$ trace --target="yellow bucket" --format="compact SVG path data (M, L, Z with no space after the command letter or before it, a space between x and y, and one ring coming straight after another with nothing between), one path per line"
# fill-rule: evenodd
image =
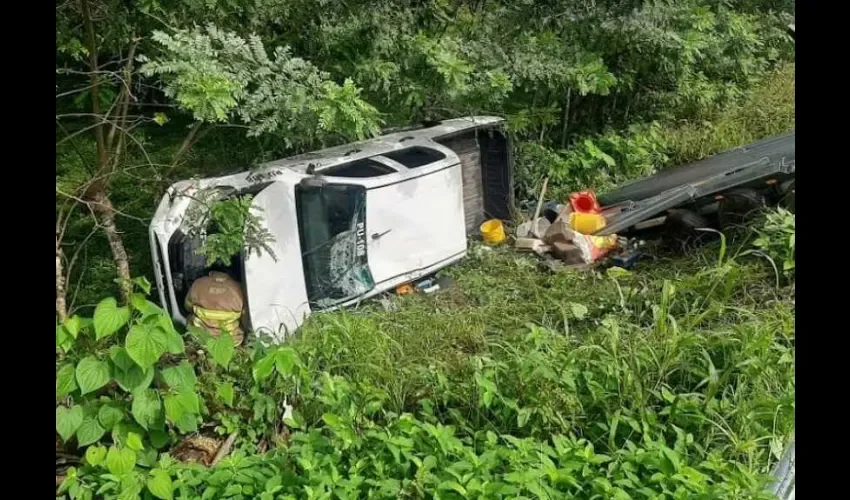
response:
M493 244L497 244L503 242L506 237L503 224L499 219L490 219L481 224L480 231L483 239L486 243Z
M601 214L595 213L571 212L569 218L569 225L576 231L582 234L589 235L605 227L606 223L604 218Z

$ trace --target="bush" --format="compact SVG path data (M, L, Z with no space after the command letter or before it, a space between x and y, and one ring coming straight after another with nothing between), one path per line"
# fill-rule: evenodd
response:
M739 304L753 294L740 288L762 281L758 272L729 259L696 271L667 264L643 274L615 277L529 273L528 261L506 252L477 252L455 273L457 287L437 296L398 298L405 307L392 314L373 304L359 313L339 312L313 316L289 345L267 348L258 343L237 352L202 337L203 355L161 357L150 389L167 402L174 396L168 382L173 366L190 368L180 380L192 379L201 404L193 418L221 434L239 434L233 454L212 468L177 462L168 447L192 429L179 426L165 403L155 414L170 438L164 447L155 447L152 430L138 429L149 413L133 411L132 400L142 393L125 394L107 384L92 392L75 390L61 394L62 408L107 404L139 438L113 433L86 447L83 465L69 470L61 490L73 498L130 498L148 494L158 498L295 498L300 496L485 498L525 496L631 498L763 498L764 473L779 453L794 424L793 313L781 303L747 313ZM68 355L97 357L113 340L92 344L83 333ZM131 313L131 329L147 316ZM288 416L281 402L291 402L296 410ZM186 337L191 354L199 341Z
M565 199L568 192L591 188L600 190L609 189L622 182L652 174L660 166L666 164L665 142L660 134L660 126L654 123L646 126L633 126L624 134L611 131L598 135L580 138L570 148L559 150L551 149L538 142L521 142L517 148L516 163L517 190L521 199L536 199L539 195L540 185L544 177L550 177L548 198Z
M763 223L757 230L758 237L752 244L762 251L780 268L783 275L787 278L794 278L795 274L795 214L784 209L780 208L767 214Z

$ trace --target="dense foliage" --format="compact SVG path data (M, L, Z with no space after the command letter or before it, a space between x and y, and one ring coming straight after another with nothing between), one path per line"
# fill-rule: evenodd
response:
M267 348L257 343L246 352L234 351L229 341L187 337L187 353L204 346L190 362L170 353L166 336L170 322L140 297L130 311L118 313L108 298L91 325L85 319L66 360L77 359L76 378L57 377L57 392L75 404L57 409L57 431L88 445L83 465L70 471L62 489L76 498L126 498L146 490L158 498L434 497L447 498L541 497L618 498L763 498L761 473L778 455L794 420L793 311L783 302L743 309L753 297L772 293L764 267L722 254L697 271L664 264L647 277L617 274L600 278L529 273L530 259L481 249L456 276L460 288L435 304L431 298L401 299L406 310L386 314L379 306L358 315L345 314L314 318L291 346ZM214 469L178 463L162 451L202 421L215 423L218 433L240 432L237 450ZM162 343L138 347L131 336L140 325L161 330ZM130 369L140 371L139 384L128 403L121 380ZM90 361L92 351L79 342L101 342L104 361ZM90 383L88 364L101 363L103 376ZM128 320L129 332L97 339L99 332L122 328ZM284 397L297 406L292 416L284 416ZM130 353L125 370L113 353ZM263 441L277 443L270 452L258 454ZM553 303L527 300L545 292ZM593 303L583 302L583 290L593 290ZM511 280L512 284L494 288L493 280ZM292 433L279 433L282 420ZM504 307L507 296L517 305Z
M255 339L246 347L176 327L148 295L151 290L147 222L168 183L242 169L276 157L375 135L382 128L475 113L504 116L516 147L517 195L532 199L546 176L553 196L588 186L600 189L794 127L794 48L783 27L793 20L794 1L783 0L545 0L393 0L382 2L310 0L73 0L57 2L56 432L62 449L82 459L66 471L59 491L71 498L618 498L757 498L763 495L763 475L778 456L794 422L794 315L785 287L794 280L794 218L784 211L771 215L751 242L737 242L732 250L652 266L644 275L548 275L535 272L531 259L479 248L456 273L457 289L434 297L399 300L391 314L374 304L359 312L313 317L290 346L269 348ZM207 259L225 261L237 248L265 252L263 231L245 200L210 200L199 220L218 225L205 248ZM177 460L180 445L196 436L236 436L233 452L212 468Z

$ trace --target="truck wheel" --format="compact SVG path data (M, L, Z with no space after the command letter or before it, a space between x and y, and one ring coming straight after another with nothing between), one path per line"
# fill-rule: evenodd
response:
M780 205L795 214L795 178L782 183L780 187Z
M754 189L735 189L723 194L719 201L718 212L718 220L720 228L724 230L742 226L749 220L763 209L765 205L765 199L763 195Z
M708 241L714 233L704 231L700 231L700 229L709 227L707 220L700 215L690 210L684 209L671 209L668 213L665 225L665 231L668 241L681 248L692 248L700 245Z

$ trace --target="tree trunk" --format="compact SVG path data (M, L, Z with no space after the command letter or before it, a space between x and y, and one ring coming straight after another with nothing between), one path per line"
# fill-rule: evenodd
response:
M106 193L101 191L94 195L91 205L107 238L110 248L112 252L117 274L120 282L121 295L123 303L128 303L130 296L132 287L130 282L131 277L128 258L121 234L119 231L115 222L115 211L113 206Z
M56 315L58 323L63 323L67 317L66 292L66 279L63 264L64 256L61 244L61 220L57 221L56 232L56 280L55 284L56 288Z
M562 129L561 144L561 148L565 148L567 139L569 122L569 115L571 103L571 88L568 88L566 94L565 103L563 107Z

